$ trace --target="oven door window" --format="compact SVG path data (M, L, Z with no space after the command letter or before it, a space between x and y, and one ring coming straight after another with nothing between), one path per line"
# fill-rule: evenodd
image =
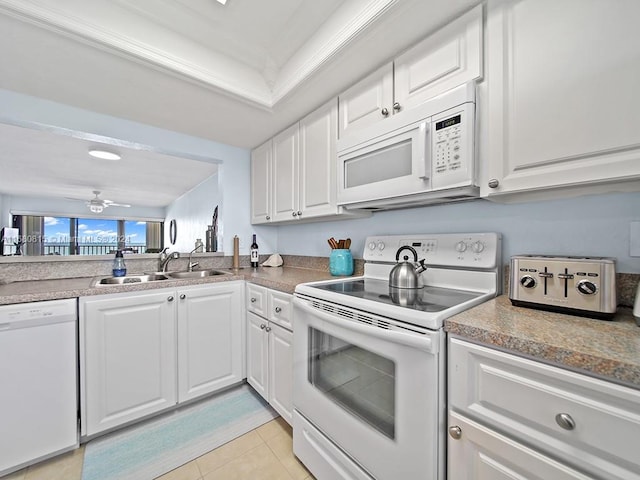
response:
M372 352L363 347L351 344L314 328L309 327L309 350L308 381L336 404L391 439L395 439L395 375L396 367L394 361Z

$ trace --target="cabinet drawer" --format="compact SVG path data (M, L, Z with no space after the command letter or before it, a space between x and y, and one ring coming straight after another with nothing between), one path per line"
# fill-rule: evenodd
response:
M264 287L248 283L246 285L247 290L246 301L246 306L247 310L266 318L268 315L268 290Z
M286 293L269 290L270 302L270 310L268 319L291 331L293 330L292 315L292 308L291 303L292 299L292 295Z
M640 463L637 451L637 440L640 436L640 391L629 388L456 339L451 339L449 345L449 397L451 409L535 448L576 468L606 479L640 479Z
M447 476L448 480L511 480L515 479L530 480L546 479L561 480L594 480L587 476L575 470L489 429L454 413L450 413L448 419L449 428L459 428L460 436L453 438L449 434L447 443L448 469Z

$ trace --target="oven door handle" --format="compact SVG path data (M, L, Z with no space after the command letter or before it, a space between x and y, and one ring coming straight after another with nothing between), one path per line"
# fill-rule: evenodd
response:
M311 307L304 301L294 296L293 303L307 314L317 317L326 322L341 328L345 328L349 330L386 341L403 345L434 354L438 353L438 343L433 341L430 335L404 333L360 324L356 321L342 319Z

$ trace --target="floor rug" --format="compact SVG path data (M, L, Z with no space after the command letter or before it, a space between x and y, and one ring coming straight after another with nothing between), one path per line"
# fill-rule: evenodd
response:
M200 402L90 441L85 448L82 480L151 480L188 462L217 447L254 429L279 415L250 387L246 384Z

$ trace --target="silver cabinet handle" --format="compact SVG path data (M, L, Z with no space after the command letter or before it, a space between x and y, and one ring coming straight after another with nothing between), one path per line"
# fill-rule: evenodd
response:
M167 299L168 302L172 302L174 299L174 297L173 296L169 296Z
M271 331L271 327L266 327L266 332L270 332Z
M297 213L298 216L301 216L302 214L303 213L299 210Z
M266 220L270 220L270 216L268 214L266 217Z
M250 299L251 303L254 303L258 300L254 297L253 297Z
M295 217L297 216L297 212L292 212L292 216Z
M180 299L184 300L186 297L186 295L185 294L181 294L180 297Z
M281 307L275 307L275 311L276 313L280 313L282 311Z
M562 428L566 430L572 430L575 428L576 424L572 417L566 413L560 413L555 416L556 423Z
M265 324L261 324L260 327L260 328L264 330L266 327L266 325Z
M449 430L449 435L454 439L460 439L462 435L462 431L460 427L456 425L454 426L450 426L448 430Z
M389 112L387 108L385 107L386 108L382 108L381 113L384 117L387 117L389 114Z
M489 188L490 188L494 189L498 187L500 182L496 179L490 179L488 183Z
M393 110L397 112L401 110L401 107L399 103L397 102L396 101L393 105Z

